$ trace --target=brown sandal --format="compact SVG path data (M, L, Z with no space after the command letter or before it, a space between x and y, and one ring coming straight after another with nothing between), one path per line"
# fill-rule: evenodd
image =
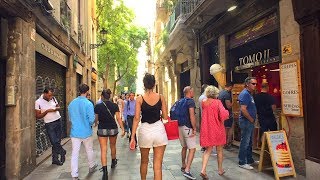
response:
M224 170L220 173L220 172L217 173L221 176L224 175L226 171Z
M207 174L200 173L200 177L201 176L203 180L208 180L209 179L207 175Z

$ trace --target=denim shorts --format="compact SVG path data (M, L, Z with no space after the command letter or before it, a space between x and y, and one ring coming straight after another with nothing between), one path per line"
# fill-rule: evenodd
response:
M100 137L111 137L118 136L116 135L120 132L118 132L118 128L114 129L98 129L97 131L97 135Z

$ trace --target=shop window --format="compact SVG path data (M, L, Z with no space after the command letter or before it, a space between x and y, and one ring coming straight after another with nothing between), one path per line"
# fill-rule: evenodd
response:
M216 40L214 41L213 41L204 46L204 52L203 56L201 60L201 70L202 74L203 84L207 84L211 85L218 86L218 84L214 77L210 74L210 69L211 65L215 64L219 64L220 60L219 59L219 52L218 41Z

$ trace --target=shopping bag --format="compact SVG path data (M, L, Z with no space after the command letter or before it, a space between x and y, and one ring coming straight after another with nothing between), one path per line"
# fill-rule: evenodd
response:
M169 116L168 118L168 122L166 123L164 123L165 128L167 135L168 140L174 140L179 139L178 121L176 120L171 120Z

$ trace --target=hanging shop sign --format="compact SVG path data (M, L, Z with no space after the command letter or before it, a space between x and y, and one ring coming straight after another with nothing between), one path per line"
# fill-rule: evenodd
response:
M270 49L267 49L251 54L238 58L239 64L239 66L237 66L236 65L235 70L241 70L251 68L257 66L258 66L275 62L277 62L279 61L279 57L278 56L270 58Z
M91 72L91 76L92 82L96 82L97 80L98 75L94 72Z
M303 115L302 97L301 84L301 77L299 60L296 61L287 63L281 63L280 66L280 78L281 90L282 96L281 94L282 104L282 110L283 114L290 116L297 116L302 117Z
M61 65L65 67L67 67L68 58L69 57L57 48L55 47L42 37L38 34L36 34L36 51L45 56L56 62Z
M278 180L282 177L288 176L292 176L296 177L295 167L294 166L288 141L285 131L281 130L282 131L275 131L265 132L262 139L262 145L261 149L259 165L258 170L261 172L263 168L267 166L268 163L270 167L270 160L274 171L275 179Z
M229 45L230 49L231 49L254 40L267 34L277 30L278 28L278 18L276 13L274 13L267 16L253 24L235 33L230 36Z

